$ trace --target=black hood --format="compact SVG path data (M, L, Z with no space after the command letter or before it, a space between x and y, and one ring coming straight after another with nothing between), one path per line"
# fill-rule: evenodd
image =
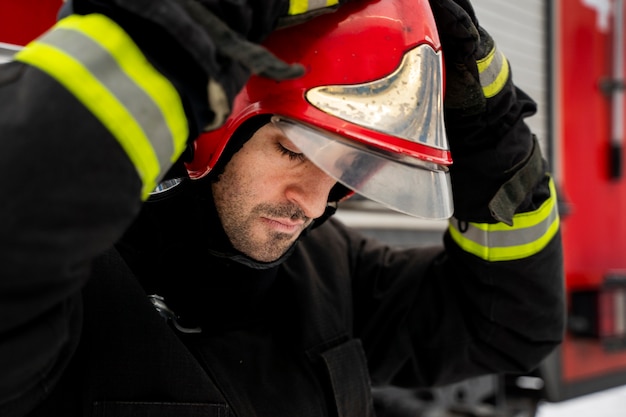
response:
M289 255L294 247L276 261L269 263L258 262L234 249L223 231L213 204L210 181L184 181L176 189L176 193L167 198L145 203L140 214L116 246L122 256L135 274L148 295L155 294L165 298L166 305L179 316L181 325L187 327L218 328L245 325L255 319L258 306L266 301L266 295L274 283L279 266Z

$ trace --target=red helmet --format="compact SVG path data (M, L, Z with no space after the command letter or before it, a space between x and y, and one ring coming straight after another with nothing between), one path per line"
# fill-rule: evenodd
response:
M305 23L278 30L272 33L263 44L271 52L288 63L298 62L305 67L305 76L291 80L277 81L253 75L235 100L232 112L224 125L217 129L203 134L196 142L193 160L186 165L190 178L195 179L206 176L216 164L230 138L244 122L257 115L272 115L272 120L308 158L340 183L359 194L402 212L424 218L443 219L452 215L452 200L448 166L452 163L443 122L443 65L439 39L428 0L374 0L363 2L349 2L337 11L317 17Z

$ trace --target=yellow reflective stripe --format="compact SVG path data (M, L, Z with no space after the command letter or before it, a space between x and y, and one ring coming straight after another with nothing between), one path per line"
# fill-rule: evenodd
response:
M509 64L504 54L494 47L485 58L477 61L478 70L481 84L483 88L483 93L486 98L489 98L494 96L500 92L506 83L509 75Z
M160 169L157 158L149 142L133 118L119 102L83 67L81 63L65 53L43 43L34 42L16 56L16 59L37 67L51 75L76 96L78 100L96 116L117 139L133 162L145 186L159 174Z
M317 9L337 5L339 0L291 0L289 6L288 15L294 15L301 14Z
M169 81L153 68L129 37L112 21L101 15L78 16L74 15L62 20L48 33L18 53L16 59L37 67L51 76L63 85L87 108L91 111L116 138L134 164L143 183L142 196L145 200L154 188L161 174L183 152L188 135L188 128L180 97Z
M556 190L552 179L550 179L550 197L535 211L517 214L513 218L513 226L509 226L503 223L490 224L468 223L465 231L461 233L458 220L451 219L448 229L453 239L463 250L490 262L522 259L533 255L539 252L548 244L558 231L560 223L556 198Z
M189 131L186 117L183 110L183 104L177 91L166 77L159 72L150 64L136 45L116 23L102 15L90 15L92 20L89 24L79 25L73 20L68 20L64 22L69 28L74 27L98 41L115 59L122 70L139 86L148 94L153 102L157 104L167 125L168 129L172 134L173 144L175 150L170 162L175 161L185 149ZM114 33L120 39L115 39Z

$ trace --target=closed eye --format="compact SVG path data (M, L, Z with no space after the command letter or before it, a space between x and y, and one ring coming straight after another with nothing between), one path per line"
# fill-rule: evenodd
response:
M276 145L278 150L281 154L282 155L286 156L292 161L304 162L307 158L306 157L303 153L299 153L292 151L289 149L283 146L280 142L276 142Z

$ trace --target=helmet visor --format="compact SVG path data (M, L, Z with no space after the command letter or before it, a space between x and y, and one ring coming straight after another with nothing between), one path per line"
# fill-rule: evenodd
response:
M446 219L451 216L453 207L450 180L447 167L400 154L395 154L345 140L339 136L276 116L271 121L277 127L295 144L304 155L326 173L340 183L365 197L380 203L394 210L417 217L429 219Z

